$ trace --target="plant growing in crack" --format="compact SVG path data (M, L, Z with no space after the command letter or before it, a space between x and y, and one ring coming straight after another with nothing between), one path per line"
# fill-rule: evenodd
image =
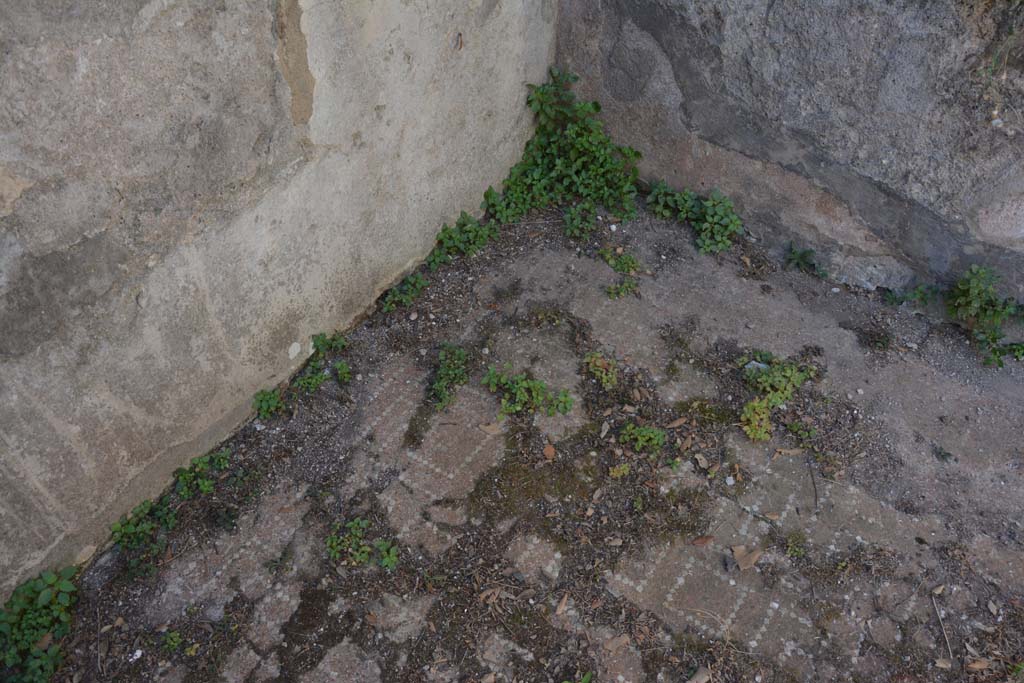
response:
M253 400L253 407L256 412L259 419L264 420L268 419L283 410L285 406L279 389L272 390L262 390L256 393Z
M464 349L449 343L443 343L438 355L438 366L431 389L431 393L438 411L446 409L454 400L456 387L468 383L468 354Z

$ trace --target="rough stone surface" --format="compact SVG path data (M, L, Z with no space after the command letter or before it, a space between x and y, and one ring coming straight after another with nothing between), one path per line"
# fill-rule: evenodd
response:
M1018 433L1024 418L1022 367L985 368L964 333L941 320L939 307L915 310L805 274L749 265L765 256L747 242L716 258L698 254L682 226L643 215L580 245L562 239L559 225L508 227L483 253L439 271L410 314L374 315L350 331L344 357L359 379L293 398L290 413L243 427L229 442L237 457L212 495L178 502L182 525L168 535L168 559L144 579L117 578L118 556L100 555L89 569L59 683L85 680L157 681L166 671L190 681L216 670L225 680L488 681L578 680L590 670L599 681L686 681L703 665L722 683L754 681L959 681L962 671L934 666L952 648L958 666L985 656L997 681L1024 655L1024 550L1017 492L1024 488ZM773 413L772 439L753 443L739 430L737 413L752 395L739 361L754 349L807 358L821 373ZM479 384L488 363L528 371L575 394L577 428L554 436L543 421L520 415L498 422L499 400ZM441 342L460 342L470 355L469 379L446 410L437 411L428 392ZM387 569L373 549L365 563L328 557L326 537L357 516L367 522L365 541L395 543L397 564ZM610 301L602 290L616 275L594 252L609 243L622 245L647 266L638 297ZM619 436L634 420L663 428L669 435L661 453L637 455ZM616 356L619 384L606 391L583 370L588 351ZM166 654L153 636L160 628L179 631L196 655ZM219 506L234 499L239 507L237 529L212 525ZM261 474L253 491L228 484L240 472ZM612 477L611 464L630 463L630 473ZM796 435L805 424L816 436Z
M826 270L858 285L899 286L914 275L947 278L974 261L997 266L1024 288L1024 173L1024 107L1024 13L1006 3L970 3L953 0L920 3L869 1L852 6L842 1L798 3L736 0L714 3L680 0L560 1L558 62L581 75L580 90L602 103L604 118L615 138L644 152L643 174L702 192L718 187L738 201L751 232L779 251L790 241L815 248Z
M376 662L357 646L347 641L343 642L329 650L314 670L306 674L299 680L303 683L326 683L332 681L351 683L381 683L380 669Z
M326 3L302 0L208 2L204 0L107 0L69 5L42 2L0 3L2 105L0 112L0 388L0 593L40 568L68 562L85 546L102 542L111 523L135 501L153 495L176 467L215 444L243 419L254 391L282 380L307 357L310 334L345 326L430 248L441 223L477 206L487 184L496 184L520 154L531 127L524 84L541 81L553 57L555 6L551 0L519 2Z
M169 579L159 594L153 596L148 611L150 622L155 625L167 622L179 617L188 606L202 607L212 621L221 618L224 604L233 596L233 585L249 599L258 599L271 592L267 602L258 611L260 619L278 624L286 620L277 614L294 599L288 592L274 585L269 563L279 558L300 525L309 503L303 499L304 487L297 488L286 483L276 492L264 499L258 509L239 520L237 533L227 536L223 543L196 554L184 555L172 561L168 571ZM270 633L256 638L256 642L271 641L273 637Z

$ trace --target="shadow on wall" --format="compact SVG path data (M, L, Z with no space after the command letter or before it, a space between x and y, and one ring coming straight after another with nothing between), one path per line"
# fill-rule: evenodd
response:
M641 171L705 193L716 186L735 198L754 234L780 252L791 239L824 255L829 272L854 285L899 288L918 278L948 280L974 262L984 262L1006 273L1016 288L1024 287L1024 10L1003 3L983 12L952 0L897 7L883 0L871 0L852 10L847 3L798 3L784 8L778 2L612 1L598 5L582 0L561 0L558 45L560 63L581 75L580 90L603 103L605 120L616 139L646 152Z

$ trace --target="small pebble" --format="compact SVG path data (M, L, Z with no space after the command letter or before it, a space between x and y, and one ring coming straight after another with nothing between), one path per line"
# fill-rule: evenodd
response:
M864 390L862 388L858 388L857 390L857 394L859 395L863 395L864 394Z
M729 486L733 486L735 483L735 478L731 476L727 476L725 480L726 485Z
M363 377L361 374L357 374L356 376L356 380L359 381L360 381L364 378Z
M489 349L486 347L484 347L481 352L483 356L484 355L489 355Z
M617 230L617 226L613 224L613 225L610 226L610 230L613 232L615 232Z
M418 317L418 313L416 312L412 312L409 316L409 320L413 321L417 319Z
M836 287L831 288L831 290L832 293L838 293L841 291L840 288Z

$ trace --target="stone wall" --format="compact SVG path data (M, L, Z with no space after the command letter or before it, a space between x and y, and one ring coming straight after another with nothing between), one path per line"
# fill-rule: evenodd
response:
M781 253L789 241L816 249L830 273L857 285L899 287L916 278L946 280L972 262L987 263L1002 270L1019 291L1024 282L1024 8L1007 0L968 2L961 0L814 0L560 0L559 63L581 75L580 91L603 104L605 121L617 139L643 152L642 174L706 192L714 186L733 196L754 235Z
M532 122L524 104L526 82L540 82L554 57L555 0L413 0L405 2L282 0L34 0L0 3L0 461L0 593L39 568L87 556L106 536L111 521L164 486L175 468L212 446L246 417L253 392L281 381L308 357L310 334L345 326L431 248L435 232L462 209L476 210L487 184L496 184L520 155Z

